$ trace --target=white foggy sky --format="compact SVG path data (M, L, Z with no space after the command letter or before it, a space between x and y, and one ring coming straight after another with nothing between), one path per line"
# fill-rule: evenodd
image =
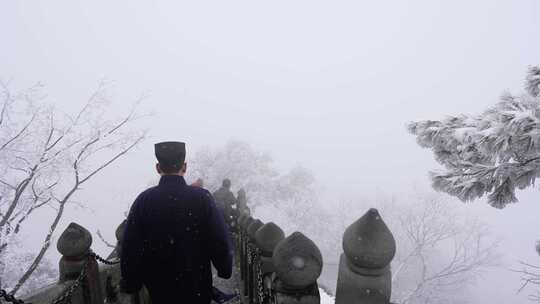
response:
M126 107L141 93L150 93L145 106L156 113L150 123L151 139L135 153L115 166L116 172L108 171L99 183L114 200L121 201L121 207L113 205L114 215L97 209L97 217L107 223L117 223L130 198L153 178L153 142L163 140L186 140L190 152L203 145L219 145L231 138L243 140L271 153L284 169L299 163L311 169L330 192L339 195L346 193L372 194L377 191L404 192L413 186L428 187L427 171L438 167L429 151L420 149L404 128L407 121L423 119L439 119L449 114L478 113L494 102L505 89L519 94L527 66L540 63L540 0L419 1L123 1L20 1L0 2L0 77L13 80L19 88L41 80L58 107L65 110L77 108L102 77L115 80L117 97L113 112ZM507 238L505 253L518 254L516 258L537 258L532 250L534 239L540 238L538 191L532 190L521 196L521 203L501 211L493 210L478 202L469 206ZM482 300L490 299L492 303L505 303L497 293L510 297L518 283L493 280L494 284L509 285L503 290L492 285L482 287ZM106 198L106 193L92 193L85 199ZM128 175L116 183L110 180Z

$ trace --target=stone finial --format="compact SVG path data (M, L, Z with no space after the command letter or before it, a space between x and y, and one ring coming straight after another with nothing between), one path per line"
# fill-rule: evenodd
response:
M115 235L118 242L121 242L123 239L124 234L127 223L127 220L124 220L117 228L115 232Z
M92 243L92 237L89 231L83 227L77 224L72 222L61 235L58 240L57 245L57 249L63 256L70 257L78 257L88 253Z
M253 240L255 238L255 234L259 228L261 228L264 224L263 222L258 219L257 219L247 226L247 233L249 237L249 238Z
M72 302L77 303L99 304L104 302L101 292L101 285L99 271L99 267L96 260L87 256L90 251L92 241L92 237L89 231L83 227L71 222L58 239L57 246L58 251L62 254L59 264L59 282L64 282L78 278L82 271L86 266L86 275L81 284L81 288L73 295Z
M391 278L390 263L395 254L396 246L394 238L376 209L370 209L368 212L346 229L343 238L343 252L340 258L335 304L361 303L370 304L388 304L391 297Z
M273 222L269 222L258 229L255 234L255 241L258 247L262 250L262 254L265 256L271 257L274 249L280 241L284 239L285 237L283 230Z
M536 245L536 250L539 255L540 255L540 240L537 240Z
M321 252L314 242L299 232L295 232L277 244L274 250L272 259L278 277L287 287L299 289L304 288L315 283L321 273L323 264Z
M350 263L357 267L365 269L380 269L385 267L390 263L394 256L396 251L396 245L394 237L380 216L377 210L372 208L363 216L347 228L343 237L343 250Z

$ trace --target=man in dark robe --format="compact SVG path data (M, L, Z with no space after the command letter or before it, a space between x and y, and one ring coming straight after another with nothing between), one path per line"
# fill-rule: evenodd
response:
M216 206L211 194L203 188L187 186L183 176L186 172L185 155L185 144L178 142L164 142L155 145L155 153L158 160L156 168L161 177L158 185L143 192L137 197L130 210L122 243L121 265L122 281L122 289L129 293L135 293L144 285L148 290L153 304L163 304L167 303L206 304L211 303L212 293L212 280L211 263L216 268L218 277L229 279L232 273L232 247L228 231L221 213Z
M236 199L234 195L230 189L231 187L231 181L228 179L224 179L222 182L222 186L218 190L213 193L213 196L216 202L222 207L225 218L226 223L231 226L232 220L233 213L236 208Z

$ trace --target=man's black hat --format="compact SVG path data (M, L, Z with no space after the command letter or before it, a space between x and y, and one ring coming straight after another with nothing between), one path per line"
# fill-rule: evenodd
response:
M157 159L160 164L168 166L172 166L183 165L185 159L186 151L185 147L185 143L181 142L161 142L156 144L155 145L155 154Z

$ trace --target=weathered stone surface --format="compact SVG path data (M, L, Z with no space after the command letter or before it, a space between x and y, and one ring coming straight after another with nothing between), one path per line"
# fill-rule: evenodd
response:
M347 262L347 258L342 253L340 260L338 279L336 291L336 304L385 304L389 303L391 292L391 274L388 266L382 269L380 275L361 275L351 270Z
M320 295L319 290L317 284L312 284L302 289L301 291L288 289L288 288L279 278L273 284L275 299L275 303L280 304L320 304Z
M293 234L279 242L274 250L272 259L277 275L282 282L290 288L302 289L316 282L321 273L323 264L321 252L314 242L299 232L294 232Z
M254 221L247 227L247 233L250 239L253 240L254 240L256 231L264 225L264 223L258 219Z
M385 267L390 263L394 256L396 251L396 244L393 236L376 209L370 209L367 213L347 228L343 237L343 249L349 263L358 268L375 269L380 269Z
M282 229L273 222L269 222L258 229L255 234L255 241L258 247L262 250L262 254L265 256L270 257L272 256L273 251L279 242L285 238L285 235Z
M86 254L90 248L92 243L92 237L89 231L83 227L75 223L70 223L66 229L61 235L57 243L57 248L60 253L64 256L69 257L77 257Z
M89 262L87 271L87 275L85 281L84 287L85 291L85 303L94 304L103 304L103 300L104 298L102 292L101 285L101 280L99 270L99 266L97 261L93 260Z

